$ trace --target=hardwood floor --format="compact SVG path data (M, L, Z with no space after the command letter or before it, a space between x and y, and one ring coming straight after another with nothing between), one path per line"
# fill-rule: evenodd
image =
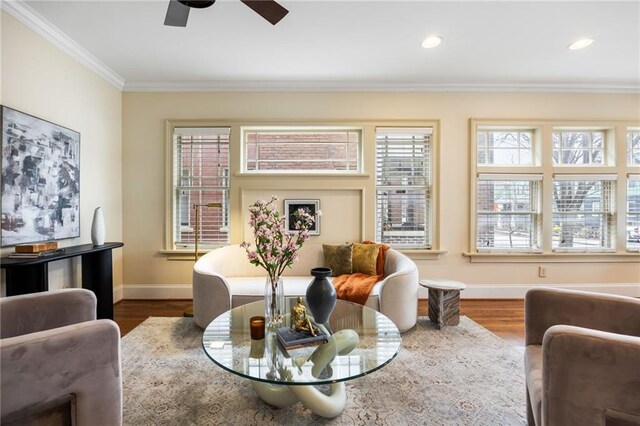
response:
M524 345L524 301L520 299L462 299L461 304L461 315L465 315L510 343L516 345ZM115 320L119 325L123 336L150 316L178 317L183 315L184 311L192 306L191 300L124 300L114 305L114 312ZM426 316L428 312L428 303L426 299L420 299L418 312L420 316Z
M182 317L186 309L192 307L192 300L122 300L114 305L114 319L120 328L122 337L149 317L151 316L162 317Z
M469 300L463 299L461 302L461 315L465 315L472 319L476 322L507 341L517 346L524 346L524 299L481 299Z

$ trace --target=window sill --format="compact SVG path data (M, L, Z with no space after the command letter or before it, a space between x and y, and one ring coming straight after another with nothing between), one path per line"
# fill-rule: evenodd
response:
M541 262L554 263L640 263L640 253L631 253L627 252L619 253L577 253L573 252L553 253L476 253L462 252L463 256L468 257L471 263L537 263Z
M447 251L443 250L419 249L398 249L398 251L404 254L413 260L437 260L443 255L447 253Z
M414 260L436 260L448 252L444 250L414 249L399 249L399 251ZM194 250L159 250L157 253L162 256L166 257L167 260L176 261L194 261ZM204 249L198 251L200 257L215 248Z
M193 250L158 250L157 254L166 258L166 260L173 261L195 261L194 256L195 254ZM199 258L214 248L208 248L206 249L198 249Z

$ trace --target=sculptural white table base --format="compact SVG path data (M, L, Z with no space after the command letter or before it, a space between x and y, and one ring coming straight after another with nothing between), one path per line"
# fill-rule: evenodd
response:
M331 418L338 416L344 409L346 402L345 382L331 383L329 395L324 394L313 385L277 385L252 380L251 385L261 399L268 404L281 408L301 402L314 413L322 417ZM327 343L319 346L309 358L313 363L313 369L318 376L336 355L345 355L349 353L357 346L359 339L357 332L348 330L341 330L330 336ZM323 332L330 335L324 326L319 325ZM307 362L305 358L301 363Z
M270 405L280 408L288 407L298 402L302 403L314 413L322 417L331 418L338 416L344 409L346 402L346 395L344 382L335 383L330 385L330 394L326 395L312 385L276 385L255 381L251 381L252 387L263 401Z

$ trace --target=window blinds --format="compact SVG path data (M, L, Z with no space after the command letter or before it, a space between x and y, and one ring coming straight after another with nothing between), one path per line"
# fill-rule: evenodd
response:
M615 216L614 212L615 200L615 183L616 175L555 175L553 186L553 251L615 251Z
M540 251L540 184L542 179L542 175L498 175L480 174L477 181L476 204L476 246L479 251L510 251L533 252Z
M376 128L376 159L376 218L377 240L399 248L431 248L430 222L432 190L431 185L431 128Z
M248 127L243 129L244 157L244 170L248 172L294 173L298 174L311 173L354 172L360 171L360 151L361 129L351 128L314 128L268 127L260 128Z
M627 185L627 212L626 245L628 250L633 251L640 251L640 174L629 174Z
M174 248L190 248L194 246L196 226L196 207L199 211L199 243L202 247L228 244L229 190L229 141L230 128L174 128L173 161L174 170L173 179L174 193L173 228ZM206 207L212 202L223 207Z

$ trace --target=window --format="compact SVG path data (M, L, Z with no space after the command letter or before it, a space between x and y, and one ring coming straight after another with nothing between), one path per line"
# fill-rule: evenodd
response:
M376 128L376 235L377 241L389 244L396 248L431 248L431 200L432 196L431 175L431 128Z
M541 175L482 175L478 176L477 185L476 207L477 217L477 237L476 246L479 251L490 251L494 249L509 251L539 251L540 247L539 239L540 231L539 184L542 179Z
M573 261L581 257L580 253L591 254L600 259L608 253L621 254L625 251L640 251L640 179L634 176L640 176L640 126L635 122L594 122L580 128L571 123L548 120L525 122L514 120L512 125L506 120L472 120L471 152L474 157L471 162L471 210L470 257L477 256L477 261L536 261L534 256L527 257L528 253L553 257L555 261ZM623 141L616 141L616 135L626 135L626 150ZM620 261L626 262L628 258L620 257Z
M629 129L627 135L627 165L632 166L640 166L640 129Z
M532 144L533 130L522 131L518 130L482 130L477 133L477 154L478 164L497 165L531 165L533 160L532 149Z
M266 173L357 173L361 172L361 140L362 130L354 128L320 127L244 127L243 132L243 167L245 172Z
M627 199L627 207L626 246L629 251L640 251L640 174L634 174L628 176Z
M580 175L555 175L553 189L553 251L578 250L587 250L585 251L615 249L615 234L616 224L614 212L615 200L614 201L616 176Z
M198 209L199 223L197 224L199 232L199 244L204 247L228 244L229 238L228 214L229 208L228 200L229 194L229 138L230 130L227 126L218 128L175 128L173 140L173 181L174 199L172 228L174 249L194 247L196 226L196 209Z
M605 135L604 131L596 131L562 130L553 132L553 164L566 166L569 165L598 165L603 164L603 155Z

